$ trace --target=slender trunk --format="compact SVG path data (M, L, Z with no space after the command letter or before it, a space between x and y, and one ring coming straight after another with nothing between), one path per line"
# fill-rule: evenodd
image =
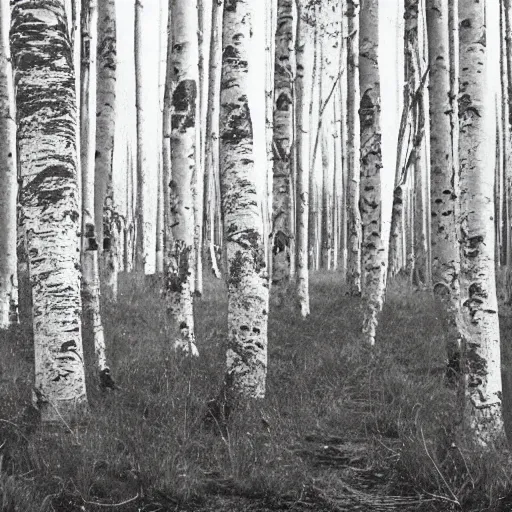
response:
M273 199L272 232L273 247L272 284L285 288L290 278L291 259L295 257L291 250L294 233L292 228L293 206L292 148L293 142L293 109L294 101L292 93L292 85L294 78L294 53L293 48L295 36L293 29L293 21L294 15L293 0L278 0L278 11L277 28L275 38L274 109L274 119L273 146L274 152L273 165Z
M229 270L228 283L228 330L229 334L227 356L226 393L228 397L262 398L265 394L267 359L268 281L266 270L263 238L263 219L257 195L257 177L254 165L252 120L248 96L250 89L248 66L250 59L250 44L252 35L250 2L246 0L226 0L224 5L223 28L223 49L220 124L221 195Z
M168 267L166 271L166 289L169 311L180 331L180 337L174 344L190 355L196 355L193 307L193 295L195 279L195 214L196 143L198 88L198 64L197 13L195 0L176 0L172 0L171 5L172 16L171 45L171 92L170 111L171 133L171 158L172 178L169 184L169 218L172 229L172 242L169 246Z
M43 422L61 424L62 420L68 423L87 406L82 346L79 250L80 210L78 196L76 133L77 113L72 51L68 34L63 0L18 0L12 8L11 43L15 81L19 156L21 171L21 206L23 210L32 294L35 356L35 375L34 398Z
M86 323L90 326L92 332L97 368L101 384L111 383L110 370L107 364L105 340L100 308L100 291L98 253L99 247L95 222L95 164L96 142L96 110L97 104L96 83L97 71L96 62L97 50L98 6L96 0L88 0L83 2L82 23L82 69L81 78L82 82L81 135L82 208L82 297Z
M0 234L0 329L6 329L12 324L18 322L18 288L16 247L17 243L17 159L14 93L10 55L9 37L10 11L8 2L0 2L0 178L2 185L0 189L0 221L2 226Z
M321 208L322 216L321 225L322 237L321 258L322 264L322 269L327 270L332 270L332 218L333 214L332 201L332 181L333 153L334 146L332 135L325 126L322 130L321 141L322 182L322 204Z
M117 49L116 34L116 23L115 0L101 0L98 5L97 81L96 132L96 163L94 192L95 224L97 232L97 237L101 252L100 265L103 288L107 298L115 301L117 297L117 274L119 270L119 263L115 246L116 218L117 214L114 201L113 178L113 162L116 106Z
M198 46L198 73L197 88L196 119L200 122L196 123L195 162L195 170L193 180L194 210L194 263L195 267L194 272L195 277L194 288L194 293L200 297L203 292L203 266L202 262L203 248L204 185L204 134L202 131L204 125L203 120L203 93L206 80L207 71L204 64L204 55L203 50L205 3L203 0L197 0Z
M221 51L222 9L224 0L213 0L212 7L212 23L210 43L209 64L207 112L205 138L205 181L203 202L206 207L205 221L203 230L205 243L208 247L213 272L217 279L221 277L217 262L215 247L215 221L220 203L216 185L219 179L219 142L218 138L219 122L220 82L222 56Z
M486 445L504 441L504 431L502 414L500 358L500 338L495 281L493 216L494 212L494 185L493 160L488 157L493 154L494 146L491 97L488 93L486 33L485 20L485 0L460 2L459 8L460 46L460 95L459 102L460 136L459 146L461 193L461 288L462 322L465 335L463 349L463 364L465 391L464 416L464 426L479 444Z
M361 216L359 208L360 186L360 162L359 158L360 146L360 131L358 111L359 101L359 0L347 0L346 13L348 20L347 80L347 140L348 188L347 192L348 236L347 288L350 295L357 296L361 295L361 239L362 235Z
M359 82L361 94L360 107L361 167L361 198L360 203L362 223L362 269L363 297L365 305L363 327L364 341L371 345L375 344L375 338L379 315L382 308L385 288L384 273L386 269L384 258L385 252L382 240L381 197L381 176L382 160L380 110L380 82L378 60L379 28L379 9L378 0L368 0L360 14L360 78Z
M430 109L430 166L432 281L434 294L448 311L457 332L451 333L447 346L449 366L456 369L459 357L460 293L459 287L460 257L457 226L459 221L459 173L454 164L455 157L453 149L454 132L459 130L452 108L453 100L450 76L451 63L450 50L450 25L448 4L441 0L427 0L427 22L430 72L429 81Z
M142 65L143 58L142 41L142 14L144 7L144 0L135 0L135 27L134 34L135 38L134 45L135 75L136 117L137 148L136 183L135 227L135 270L145 274L147 253L146 242L146 221L145 217L146 201L147 171L147 161L145 137L144 134L146 123L144 108L144 93L142 85L142 78L143 74Z
M302 0L297 0L297 32L295 49L296 57L296 68L295 91L296 104L297 166L297 194L298 200L297 225L297 291L299 307L303 318L307 317L310 313L308 255L309 190L310 172L310 108L312 81L312 73L314 54L314 40L313 29L305 19L304 6Z

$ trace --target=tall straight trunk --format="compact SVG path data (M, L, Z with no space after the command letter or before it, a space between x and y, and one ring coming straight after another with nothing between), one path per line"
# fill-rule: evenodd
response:
M145 133L146 122L144 108L144 93L142 85L142 78L143 74L142 65L143 58L142 37L142 14L144 7L144 0L135 0L135 19L134 42L136 116L137 151L136 176L135 232L136 239L135 244L135 270L145 274L147 253L146 242L146 220L145 216L146 202L147 161Z
M296 245L297 263L297 287L298 303L303 319L310 315L308 254L309 191L310 171L310 108L312 81L312 73L314 54L314 38L313 29L305 18L304 0L296 0L297 14L297 23L295 47L296 61L295 95L296 101L296 123L297 187L298 208L297 215L297 241Z
M204 142L205 134L202 132L205 120L203 117L204 107L204 89L207 78L207 70L204 64L203 42L204 38L204 28L205 6L204 0L197 0L197 17L198 27L197 31L198 37L198 73L197 90L196 117L199 121L196 125L196 145L195 143L196 154L195 158L194 187L194 255L195 253L194 263L195 267L194 272L195 279L194 286L194 293L200 296L203 292L203 227L204 205L203 199L204 193L204 167L205 163L204 154Z
M32 319L34 331L35 361L35 375L34 398L43 422L61 424L63 418L67 423L87 406L82 346L79 250L80 210L78 195L76 132L77 114L72 51L68 34L63 0L17 0L12 9L11 43L16 93L19 159L21 171L21 207L23 211L32 295Z
M293 0L278 0L277 25L275 40L274 106L273 135L273 195L272 232L273 247L272 284L280 286L286 285L290 277L291 261L295 256L292 252L294 235L293 228L293 168L292 164L293 127L293 111L294 101L292 87L294 76L294 11Z
M123 264L125 272L132 272L133 268L134 260L135 230L135 217L134 178L135 170L133 162L133 158L129 142L126 149L127 154L126 157L126 220L124 230L124 260Z
M171 4L172 18L171 43L171 88L172 92L170 104L171 139L171 158L172 178L169 184L169 218L172 229L172 241L168 248L169 254L166 272L166 289L169 311L180 331L180 338L174 343L190 355L196 354L193 307L193 295L195 280L195 232L196 152L196 143L198 88L198 43L197 34L198 26L196 5L195 0L172 0Z
M441 0L426 0L426 17L428 36L429 62L430 71L429 78L430 112L430 167L432 279L433 291L438 301L446 308L457 331L460 324L460 292L459 288L460 256L457 227L459 220L459 173L454 163L455 159L453 143L455 133L458 129L458 119L454 118L452 90L450 75L451 64L450 49L450 24L448 3ZM448 340L447 349L450 368L458 367L460 332L453 332Z
M228 278L228 338L226 388L227 399L264 397L267 365L267 327L269 300L263 237L263 220L257 193L257 182L261 177L257 176L254 164L254 149L252 120L248 96L251 86L248 74L252 35L250 2L246 0L225 0L223 14L223 51L221 93L220 126L221 196L229 273Z
M162 192L163 198L163 212L164 216L163 221L163 257L164 273L169 266L170 247L172 240L170 201L171 163L171 111L172 87L172 0L168 0L167 34L166 67L163 102L162 123L162 177L161 177L163 188Z
M81 77L82 85L81 98L82 104L80 116L81 122L81 155L82 189L82 296L84 309L86 313L85 317L90 326L93 338L97 369L101 383L110 382L110 370L107 364L105 340L100 308L100 292L98 250L99 246L95 222L95 164L96 142L96 110L97 104L96 83L97 71L96 64L97 48L98 6L96 0L85 0L82 4L82 68Z
M119 263L115 249L117 228L115 224L117 213L115 209L113 182L113 163L116 105L117 49L115 0L103 0L98 3L97 79L96 132L96 163L94 193L95 223L98 242L101 251L100 260L100 266L103 288L107 297L115 301L117 297L117 274L119 270Z
M333 262L332 253L332 218L333 214L332 191L333 154L334 148L332 133L328 132L327 127L323 127L321 137L322 185L321 224L322 239L321 256L321 265L324 270L331 270Z
M504 170L503 182L504 190L504 199L503 203L504 217L503 235L504 241L504 253L503 264L507 266L507 274L511 273L510 266L512 262L511 243L511 229L510 206L512 182L512 147L511 132L512 126L510 122L510 103L508 82L509 78L507 52L507 30L505 6L505 0L500 1L500 75L501 97L501 115L503 127L502 139L503 153L502 163ZM510 301L510 297L507 297L507 301Z
M360 109L361 171L361 198L360 203L362 223L362 273L364 309L363 331L364 341L370 345L374 344L379 315L382 308L385 288L384 272L386 268L384 259L385 253L382 236L381 201L381 178L382 158L380 113L381 109L380 82L378 59L379 31L379 9L378 0L367 0L360 14L360 63L359 67L360 75L359 83L361 92Z
M357 296L361 294L361 239L362 235L361 216L359 208L360 186L360 162L359 158L360 144L360 131L358 111L359 105L359 12L360 6L358 0L347 0L346 13L348 23L347 56L347 154L348 175L347 208L348 250L347 261L347 288L350 295Z
M502 413L500 357L500 339L495 280L494 251L494 186L493 159L488 156L493 154L494 144L491 97L488 93L486 33L485 18L485 0L471 0L459 3L460 51L460 95L459 102L460 136L459 146L461 193L461 287L462 321L465 336L463 340L463 363L465 399L464 406L463 424L475 441L483 445L504 441L504 430Z
M14 91L12 76L9 39L10 11L8 2L0 2L0 178L2 185L0 189L0 220L1 224L0 241L0 329L6 329L12 324L18 322L17 251L17 160Z
M274 121L275 95L274 91L275 85L276 41L278 0L265 0L265 6L267 11L265 20L266 24L265 31L266 35L265 56L266 79L265 84L265 110L267 171L264 179L265 189L264 197L262 203L262 207L264 214L264 223L263 225L264 233L263 237L265 249L265 259L267 263L269 276L273 275L273 239L272 235L273 225L273 191L274 151Z
M507 152L505 166L505 188L507 200L507 207L508 213L506 218L508 247L507 245L507 282L511 282L512 270L512 214L511 210L512 200L512 151L511 147L512 127L512 0L503 0L504 29L505 35L503 43L506 57L503 63L506 79L506 94L508 115L507 124L507 128L504 132L505 147ZM509 292L510 296L508 300L512 302L512 292Z
M205 181L203 201L205 208L203 235L205 240L204 245L208 246L209 255L213 272L216 277L220 277L215 248L215 225L216 213L220 205L217 185L219 178L219 142L218 138L219 122L219 110L218 106L220 101L221 49L222 11L223 0L212 0L212 12L208 82L207 114L205 136Z

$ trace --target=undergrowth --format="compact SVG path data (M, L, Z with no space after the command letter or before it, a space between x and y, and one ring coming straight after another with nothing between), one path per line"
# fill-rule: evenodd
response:
M96 383L89 336L84 336L90 415L70 431L48 430L38 424L37 411L30 405L33 368L31 334L26 315L22 324L0 335L0 502L2 511L36 512L109 510L133 511L180 510L209 510L215 498L215 510L232 510L229 504L241 499L259 503L262 510L305 507L314 510L336 510L336 500L348 484L370 478L370 487L385 495L418 497L418 504L409 510L510 510L512 487L509 454L484 451L459 441L455 435L458 420L456 393L444 384L447 322L429 293L409 291L404 282L391 283L374 351L360 345L361 312L359 299L346 296L335 272L311 276L311 317L304 322L288 302L271 309L269 321L269 355L267 398L247 404L235 411L226 432L205 421L207 403L220 389L223 377L227 308L225 290L220 281L207 280L203 297L198 299L196 316L199 359L191 360L178 355L171 349L176 332L167 320L165 306L154 279L144 282L122 275L118 304L104 304L103 316L112 368L119 390L102 392ZM511 366L512 353L504 349L503 361L507 428L511 423L508 370ZM510 345L511 317L503 315L502 324L504 345ZM359 454L346 461L341 448L349 446Z

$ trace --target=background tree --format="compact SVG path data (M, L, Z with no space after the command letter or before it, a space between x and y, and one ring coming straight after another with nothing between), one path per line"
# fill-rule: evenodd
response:
M115 206L114 190L113 179L116 102L117 49L115 0L99 1L98 8L97 78L96 135L96 159L94 199L95 203L95 221L98 243L100 247L100 270L105 292L108 298L115 300L117 296L117 274L120 266L116 249L120 233L120 221L119 214Z
M5 329L18 321L18 298L16 249L17 239L16 233L17 171L16 131L15 116L14 92L10 54L9 33L10 11L8 2L0 2L0 177L2 185L0 189L0 217L2 225L0 233L0 329Z

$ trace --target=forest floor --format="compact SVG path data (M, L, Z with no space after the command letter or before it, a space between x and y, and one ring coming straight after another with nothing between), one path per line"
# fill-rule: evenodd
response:
M445 383L444 348L449 327L429 292L410 290L406 282L391 283L374 351L360 344L361 311L359 299L347 297L336 273L320 273L311 275L311 317L304 322L289 302L271 308L269 323L269 353L267 398L237 409L223 432L206 420L207 402L218 394L223 379L226 326L226 295L221 281L207 280L203 297L197 301L197 336L200 358L192 360L176 355L170 347L176 333L167 325L165 307L156 281L140 282L122 275L119 302L104 306L104 320L112 368L119 390L102 392L96 383L89 339L85 339L90 414L82 423L55 431L39 427L31 399L33 350L26 316L27 304L22 304L23 323L0 336L0 499L2 512L147 511L348 511L507 511L512 510L512 465L506 452L484 452L464 442L455 443L457 396ZM506 422L512 428L512 332L512 311L504 305L501 316Z

